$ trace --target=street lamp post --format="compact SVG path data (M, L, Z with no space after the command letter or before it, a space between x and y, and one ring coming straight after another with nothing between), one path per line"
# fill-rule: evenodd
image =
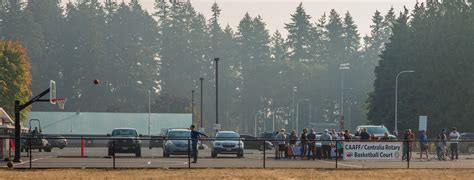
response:
M201 77L200 80L200 128L203 128L203 82L204 78Z
M195 90L190 91L192 92L191 106L192 118L192 123L194 124L195 123L194 112L194 96Z
M149 89L148 92L148 135L151 136L151 93Z
M216 102L215 106L216 116L216 124L219 124L218 117L218 64L219 58L216 58L214 59L215 63L215 77L216 93ZM216 127L216 134L219 131Z
M416 71L412 70L404 70L406 71L402 71L398 73L396 77L395 88L395 113L394 111L395 126L394 130L398 135L398 116L397 118L398 114L397 116L398 108L398 79L401 74L408 73L413 73Z
M309 100L310 99L303 99L299 101L298 102L296 105L297 106L296 110L297 109L296 113L297 111L296 116L296 129L298 132L299 124L299 103L300 103L304 101L308 101L309 102ZM311 122L311 109L312 105L313 104L309 103L310 110L310 114L309 116Z
M344 71L350 69L350 63L344 63L339 65L339 70L341 70L341 106L339 114L340 116L340 123L341 129L345 127L343 127L344 119L344 114L343 116L344 108Z
M296 120L295 113L295 94L297 91L297 87L295 86L293 87L292 102L292 121L294 122L291 122L292 126L292 129L296 128L295 127L294 125Z

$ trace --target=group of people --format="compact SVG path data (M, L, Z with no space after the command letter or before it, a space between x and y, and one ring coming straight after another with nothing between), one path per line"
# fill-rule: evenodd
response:
M441 132L436 138L435 144L436 146L436 153L439 160L447 160L448 154L448 142L449 144L449 148L451 156L450 157L451 160L457 160L459 156L459 151L458 149L460 134L454 126L451 131L448 135L447 129L444 128ZM404 134L403 141L404 139L404 148L403 146L404 152L401 160L408 160L412 158L413 149L415 146L416 137L414 132L410 129L407 129ZM429 147L428 135L425 130L421 130L418 138L420 150L420 159L423 159L424 154L427 160L429 157L428 153Z
M275 146L275 159L294 159L298 158L303 159L330 159L337 154L338 159L342 157L342 141L348 141L352 140L352 136L350 135L349 130L344 130L344 132L336 132L335 128L331 132L325 128L318 141L316 131L313 129L308 130L306 127L298 137L295 130L292 130L290 134L286 133L285 129L281 129L280 131L276 132L273 139ZM320 142L321 146L317 148L316 141ZM297 146L298 141L299 145Z

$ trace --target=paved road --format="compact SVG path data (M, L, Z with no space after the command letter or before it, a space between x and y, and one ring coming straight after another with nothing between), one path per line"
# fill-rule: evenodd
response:
M107 148L102 147L92 148L86 148L84 153L85 157L80 157L82 149L74 147L75 148L55 149L50 153L33 151L31 159L31 164L33 168L112 168L114 165L114 159L107 156ZM151 150L147 148L142 148L142 158L135 158L133 154L117 154L115 161L115 167L120 168L186 168L189 166L187 156L173 156L169 158L162 158L162 148L155 148ZM199 152L199 159L197 164L191 164L191 167L212 167L216 168L223 167L261 168L264 164L262 151L254 150L246 150L243 158L238 158L234 155L221 155L217 158L211 158L209 148ZM271 167L280 168L336 168L336 161L310 160L277 160L273 159L273 151L270 150L265 152L265 166L269 168ZM410 168L474 168L474 155L461 155L459 161L439 161L434 159L426 160L421 160L414 158L410 163ZM338 161L337 168L406 168L408 162L394 161ZM15 168L30 168L29 158L26 153L22 153L22 157L23 163L15 163ZM1 165L6 167L6 163L1 163Z

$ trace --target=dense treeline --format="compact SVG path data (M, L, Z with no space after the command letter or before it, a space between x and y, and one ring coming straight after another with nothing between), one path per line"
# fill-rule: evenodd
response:
M138 1L91 0L71 1L64 8L58 0L30 0L25 3L19 0L0 0L0 38L19 40L25 45L31 58L33 80L32 89L35 94L46 88L51 78L58 82L58 96L68 98L66 111L94 111L147 112L147 91L152 90L152 112L178 112L189 111L189 101L192 89L198 89L200 76L204 78L204 121L207 128L214 123L214 58L219 56L219 99L220 103L219 116L224 128L248 132L254 132L254 119L258 119L258 125L267 127L258 131L269 131L274 117L277 128L285 127L284 122L288 120L287 128L294 128L293 90L296 86L295 103L299 102L299 127L308 127L311 122L337 122L341 105L341 81L344 72L344 112L347 127L367 122L363 108L374 79L373 70L377 64L378 56L391 34L391 29L396 17L393 8L385 14L377 11L372 18L371 33L362 38L349 12L340 14L334 10L316 19L307 14L302 3L291 16L291 21L284 25L289 35L285 37L278 31L271 33L266 28L265 20L257 15L245 14L236 28L219 24L221 10L216 3L211 8L213 16L208 19L196 11L190 3L171 4L167 1L156 0L154 12L146 12ZM35 104L34 110L56 110L49 105ZM350 70L339 71L339 64L350 63ZM98 78L101 82L97 87L90 82ZM308 103L312 104L311 115Z
M474 125L472 108L474 104L473 87L474 49L474 10L471 1L433 1L417 4L410 16L407 10L397 18L390 41L386 46L386 50L382 53L380 62L375 70L376 76L374 92L370 95L368 116L371 122L388 125L393 128L394 124L395 82L396 75L401 71L414 69L415 73L404 74L399 77L398 106L398 129L418 128L418 115L428 115L428 129L434 134L440 132L442 128L458 127L461 131L474 131Z

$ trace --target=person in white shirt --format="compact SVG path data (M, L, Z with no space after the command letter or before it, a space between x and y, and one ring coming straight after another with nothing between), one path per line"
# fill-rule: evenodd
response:
M460 134L454 126L452 129L452 131L449 135L450 144L451 156L451 160L454 160L454 157L457 161L458 157L458 146Z

